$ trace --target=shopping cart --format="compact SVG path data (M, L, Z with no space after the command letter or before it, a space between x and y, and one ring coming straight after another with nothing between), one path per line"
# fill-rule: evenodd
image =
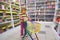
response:
M22 40L35 40L35 39L38 40L39 40L39 39L36 33L40 32L41 24L37 22L33 22L27 21L28 24L27 31L28 36L27 37L25 36ZM33 36L32 37L33 34L37 37L34 39Z

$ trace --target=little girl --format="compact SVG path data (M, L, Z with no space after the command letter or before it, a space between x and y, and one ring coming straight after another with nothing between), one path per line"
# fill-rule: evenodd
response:
M21 18L20 17L21 21L21 35L23 38L23 34L25 36L27 33L27 29L26 31L27 27L27 23L28 17L26 13L26 9L24 8L23 7L21 11L23 11L21 13L23 14L20 14Z

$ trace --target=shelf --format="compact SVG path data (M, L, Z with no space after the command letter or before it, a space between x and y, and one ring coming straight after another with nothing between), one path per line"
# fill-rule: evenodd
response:
M30 10L34 9L36 8L27 8Z
M16 19L18 20L13 20L16 21L20 21L20 19Z
M0 12L0 16L3 16L3 11L1 14Z
M46 2L46 0L44 1L38 0L40 1L36 1L36 3L42 3Z
M12 19L9 17L5 18L8 19Z
M60 4L60 1L57 3Z
M4 17L2 16L0 16L0 17Z
M28 6L30 3L31 5L36 3L34 2L29 2L27 1Z
M39 21L44 21L44 19L39 19Z
M1 18L0 18L0 27L1 27L1 30L0 31L3 31L1 33L2 33L8 30L8 29L11 29L13 25L12 24L11 22L13 21L11 20L11 12L13 17L15 17L13 19L14 22L17 22L17 24L16 25L18 25L18 22L20 24L18 21L20 21L19 18L18 14L19 14L20 8L19 8L20 7L20 2L19 1L17 2L17 0L16 1L15 3L13 3L11 2L11 0L0 0L0 5L3 5L0 7L0 16ZM10 7L12 5L11 9L12 9L12 12L10 11ZM11 3L10 2L11 2ZM11 3L12 3L12 4ZM11 5L10 4L11 4ZM15 20L14 20L15 19Z
M19 16L17 15L12 15L15 16Z
M2 27L2 31L4 29L6 29L6 27Z
M2 17L5 18L3 19L9 18L11 17L6 15Z
M3 17L7 17L5 18L11 17L11 15L6 15Z
M33 21L35 21L35 19L30 20Z
M5 2L4 2L0 2L0 4L9 4Z
M0 11L7 11L7 9L0 9Z
M3 11L0 11L0 13L3 13Z
M53 11L47 11L44 13L56 13Z
M57 9L60 10L60 8Z
M51 10L55 10L55 8L45 8Z
M54 9L56 7L48 7L45 9L52 9L53 8Z
M17 5L19 5L19 2L14 3Z
M16 12L12 12L14 14L18 14Z
M10 23L12 21L8 21L4 22L1 22L0 25L3 24Z
M26 4L29 6L35 6L35 4L28 4L30 5Z
M20 24L20 22L19 22L14 25Z
M53 21L53 19L45 19L45 21L49 22Z
M50 13L52 12L48 13L45 13L45 15L54 15L56 13Z
M48 0L51 2L55 2L57 0Z
M28 8L30 7L30 9L28 9L29 10L28 13L31 16L31 18L34 18L34 19L31 20L35 20L35 18L34 17L37 15L37 18L36 18L37 20L36 21L38 21L39 18L41 18L40 20L42 20L45 21L45 19L42 19L42 17L39 17L39 16L43 15L44 17L45 18L45 16L49 17L49 14L50 16L53 16L51 19L51 20L47 20L47 21L54 21L52 19L54 17L54 14L55 14L55 3L56 3L56 0L51 0L50 2L49 0L36 0L36 3L27 3L27 4L31 4L31 5L27 5L27 6L30 6ZM36 12L36 10L38 14L35 15ZM33 9L33 7L37 9ZM34 11L30 11L30 10L34 10ZM35 6L35 4L37 5ZM32 15L35 15L35 16ZM38 16L38 15L40 15ZM28 1L27 1L28 2ZM34 4L34 5L33 4ZM39 11L40 10L40 11ZM35 11L35 12L34 12ZM47 16L48 15L48 16ZM39 17L39 18L38 18ZM38 18L38 19L37 19Z
M12 14L17 14L17 12L13 11ZM9 12L7 12L5 13L11 14L10 10Z
M13 26L12 25L11 23L9 26L8 24L8 28Z
M40 19L46 19L44 18L37 18Z
M60 16L60 15L56 15L56 16Z

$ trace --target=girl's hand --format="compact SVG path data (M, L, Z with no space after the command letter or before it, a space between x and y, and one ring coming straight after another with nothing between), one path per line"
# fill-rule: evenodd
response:
M28 21L31 21L31 18L28 18Z

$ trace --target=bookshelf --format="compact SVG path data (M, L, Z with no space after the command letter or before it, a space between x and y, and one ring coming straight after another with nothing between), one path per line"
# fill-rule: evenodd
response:
M28 13L28 15L31 17L32 20L35 20L36 19L37 21L46 21L46 22L51 22L54 21L54 15L55 15L55 3L56 3L56 0L28 0L27 3L26 3L27 5L26 6L27 6L27 13ZM38 16L38 19L37 16ZM33 15L35 15L33 16ZM36 18L34 19L34 18ZM35 17L34 17L35 16ZM50 19L49 19L50 18Z
M19 25L20 23L19 15L18 15L20 12L20 0L15 0L15 2L12 0L13 1L9 0L0 0L0 33L2 33L6 31L9 31L7 30L12 28L13 29L15 27ZM12 20L14 21L12 24ZM11 12L11 10L12 10L12 11ZM14 19L12 19L12 18L13 18ZM14 24L14 27L13 26Z

